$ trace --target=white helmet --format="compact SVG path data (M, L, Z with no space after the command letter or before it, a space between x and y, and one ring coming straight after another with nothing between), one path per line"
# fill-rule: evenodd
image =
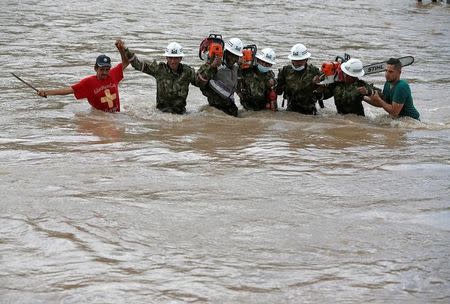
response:
M169 57L182 57L185 55L183 51L183 47L178 43L176 42L172 42L170 43L169 43L165 51L164 56Z
M287 57L291 60L304 60L310 57L311 55L307 50L305 46L304 45L299 43L293 46L290 51L290 55Z
M242 57L243 55L242 53L243 45L242 41L238 38L232 38L226 42L225 45L225 49L237 56Z
M275 64L276 56L275 52L270 48L264 48L264 49L256 54L256 58L273 65Z
M364 75L364 71L362 62L358 59L354 59L352 58L342 64L341 65L341 70L346 74L353 77L360 77Z

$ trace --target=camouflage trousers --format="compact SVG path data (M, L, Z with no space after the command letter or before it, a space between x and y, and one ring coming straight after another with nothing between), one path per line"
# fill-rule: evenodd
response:
M247 110L252 110L257 111L266 109L266 106L267 102L265 98L263 99L245 98L244 98L240 100L241 105Z
M359 116L365 116L364 110L363 106L361 102L357 103L349 104L340 103L340 102L335 100L335 102L336 108L338 113L343 115L348 114L355 114Z
M307 115L315 115L317 114L317 110L315 104L306 105L296 104L293 103L288 101L286 111L291 111L296 112Z
M186 112L186 108L183 106L167 106L162 104L158 104L157 107L160 111L167 113L178 114L183 114Z

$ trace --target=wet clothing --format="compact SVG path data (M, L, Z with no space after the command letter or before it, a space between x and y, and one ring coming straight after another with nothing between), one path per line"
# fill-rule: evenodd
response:
M299 71L295 71L290 63L279 70L277 81L277 94L280 95L284 93L283 97L287 99L287 111L293 111L305 114L316 114L317 111L315 106L317 99L313 91L317 88L317 85L313 83L313 78L321 73L319 69L311 64L306 64L305 70Z
M414 105L410 88L407 82L403 80L400 80L392 86L390 82L386 82L383 89L383 94L386 102L391 104L393 102L400 104L404 104L399 114L400 117L407 116L419 120L420 115Z
M178 114L183 114L186 110L186 101L189 90L189 84L198 86L195 70L191 67L185 64L180 63L177 71L172 71L166 62L148 61L140 61L132 52L127 49L126 52L127 56L130 60L131 65L137 70L155 77L157 86L156 99L157 104L156 106L160 111Z
M358 79L352 83L340 82L335 82L327 86L325 89L323 98L326 99L331 98L333 95L337 111L340 114L354 114L364 116L364 110L362 102L364 96L358 91L358 87L364 86L370 93L377 89L374 86L369 84L364 81Z
M238 115L238 110L234 100L234 94L237 90L238 72L238 67L235 65L231 68L224 64L223 64L217 68L212 67L206 63L199 68L198 73L204 78L209 80L207 84L199 86L203 95L207 97L209 105L214 107L230 115L237 117Z
M239 71L238 92L240 96L240 102L243 107L247 110L254 110L254 111L266 109L266 104L269 102L267 98L268 93L271 88L269 83L272 78L275 85L276 82L275 75L272 70L266 73L261 73L256 66L248 69L243 69Z
M87 98L90 105L96 109L108 112L120 112L120 103L118 85L123 78L123 67L121 63L110 69L107 79L99 80L96 75L89 76L83 79L79 82L71 86L73 90L76 99L80 99Z

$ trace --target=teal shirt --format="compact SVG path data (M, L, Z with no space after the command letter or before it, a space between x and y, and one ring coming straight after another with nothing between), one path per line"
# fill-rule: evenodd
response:
M391 82L386 82L384 86L383 93L386 99L386 102L390 103L394 102L399 104L403 104L402 109L399 114L400 117L407 116L415 119L419 119L420 114L414 106L411 91L409 86L407 82L403 80L399 80L395 85L391 87Z

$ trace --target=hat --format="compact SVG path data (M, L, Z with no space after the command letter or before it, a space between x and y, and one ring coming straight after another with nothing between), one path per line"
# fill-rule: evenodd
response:
M295 45L291 48L290 54L288 57L288 59L293 60L305 60L311 57L311 53L309 53L307 49L303 44L300 43Z
M277 62L275 62L276 56L274 51L270 48L266 48L256 54L256 58L261 60L272 65L273 65Z
M346 74L353 77L360 77L364 75L364 71L362 62L358 59L350 59L342 64L341 65L341 70Z
M172 43L169 43L165 51L164 56L169 57L182 57L185 55L183 49L183 48L179 43L175 42L170 42Z
M225 45L225 50L226 50L235 55L241 57L244 55L242 53L243 45L242 41L238 38L232 38L226 42Z
M111 60L108 56L104 55L101 55L97 57L96 61L96 65L100 67L111 67Z

